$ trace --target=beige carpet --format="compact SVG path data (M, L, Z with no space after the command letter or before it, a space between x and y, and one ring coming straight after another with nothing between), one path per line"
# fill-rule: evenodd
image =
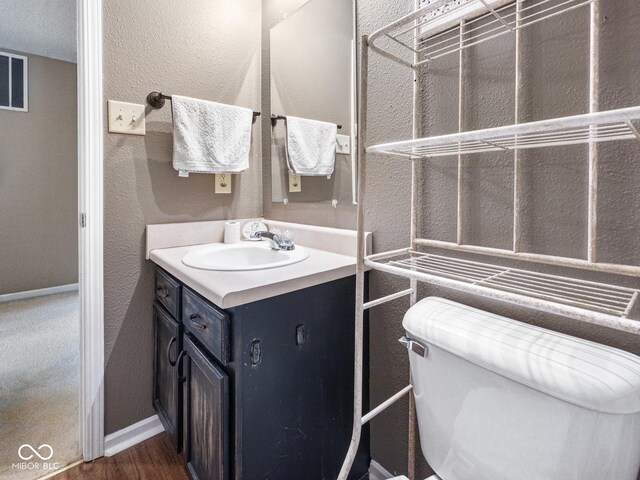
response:
M47 463L57 462L61 467L77 460L81 457L79 442L79 300L77 291L0 304L0 479L31 480L52 472L40 470L17 470L11 465L22 461L18 455L18 448L23 444L30 444L36 448L43 444L51 445L54 454ZM35 456L32 461L43 462Z

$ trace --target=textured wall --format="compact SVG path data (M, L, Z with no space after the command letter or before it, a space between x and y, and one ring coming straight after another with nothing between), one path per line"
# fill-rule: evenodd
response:
M29 112L0 110L0 243L0 294L18 292L74 283L78 282L77 203L77 161L76 64L33 55L29 55Z
M523 192L523 245L528 251L585 258L587 155L583 146L530 151L524 155ZM524 62L523 121L588 112L588 8L526 30L522 43L529 47ZM638 194L640 146L633 142L615 143L600 147L599 259L640 264ZM464 158L464 237L466 242L508 249L511 239L513 155L491 154ZM465 129L473 129L513 123L514 93L513 37L505 36L499 40L469 49L465 54ZM637 106L640 93L640 52L636 47L640 30L640 9L634 0L623 0L602 3L601 109ZM409 214L409 165L391 159L369 156L366 201L367 229L374 232L374 251L407 246ZM410 74L371 53L368 144L410 138ZM371 398L374 405L392 394L408 382L406 354L396 343L402 333L401 320L408 303L404 299L373 309L371 321ZM420 296L437 294L473 306L640 354L640 346L636 336L450 291L423 286ZM421 175L425 201L421 216L421 231L433 239L455 240L456 159L447 158L426 162ZM449 133L458 130L457 94L458 56L439 60L426 68L427 80L420 86L424 134ZM372 457L391 471L406 473L406 401L372 421ZM378 1L359 0L359 29L367 34L412 8L413 1L394 2L396 7L382 7ZM407 285L376 274L372 276L372 295L376 297ZM577 272L585 278L616 282L640 287L638 279L607 277ZM418 478L424 478L430 473L418 447L419 467ZM560 273L571 274L569 270L556 269Z
M364 206L365 210L366 229L373 232L373 245L376 252L406 247L409 239L411 170L409 162L398 161L387 157L370 155L368 160ZM412 130L412 77L410 72L371 52L369 64L369 119L367 137L367 144L387 142L410 137ZM377 405L408 384L408 357L397 341L402 335L401 319L408 306L407 300L397 300L372 309L370 313L370 405ZM406 474L407 430L407 400L403 399L371 421L371 457L391 471ZM358 0L358 28L360 34L368 34L412 10L414 1L405 0L386 3L369 0ZM376 298L407 288L407 281L372 271L369 297Z
M291 222L315 224L325 226L334 226L344 228L353 228L355 224L355 206L346 202L340 202L336 208L326 203L291 203L285 204L272 202L272 189L271 176L265 173L263 180L263 193L264 217ZM271 103L270 46L270 29L283 19L283 15L292 13L309 0L263 0L262 41L262 102L265 107L265 114ZM262 152L263 172L271 172L271 124L268 119L269 115L265 115L262 120ZM302 70L300 74L303 79L306 72ZM333 80L326 78L329 82ZM303 179L303 190L305 180Z
M31 54L72 62L76 62L76 23L76 0L31 0L27 2L20 0L3 0L0 4L0 44L4 47L22 51Z
M261 216L262 197L261 164L259 160L260 129L255 127L250 171L233 177L233 195L214 195L213 175L192 175L188 178L179 178L171 165L172 147L171 112L168 104L163 110L149 112L147 118L147 135L140 137L105 133L105 341L106 359L105 392L106 396L105 429L107 434L152 415L152 330L153 266L144 257L144 233L146 224ZM213 100L260 110L260 50L261 4L253 0L144 0L140 1L112 0L104 3L104 80L105 98L144 104L148 92L155 90Z

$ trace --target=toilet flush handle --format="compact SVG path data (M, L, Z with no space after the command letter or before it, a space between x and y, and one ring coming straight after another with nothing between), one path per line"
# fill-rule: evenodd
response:
M399 339L400 343L404 345L407 349L412 351L422 357L427 357L429 352L428 346L422 344L406 336L404 336Z

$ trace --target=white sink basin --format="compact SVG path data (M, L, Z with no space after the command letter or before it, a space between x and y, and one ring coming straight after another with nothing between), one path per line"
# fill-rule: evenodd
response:
M202 245L192 247L182 260L184 264L190 267L207 270L226 271L245 271L266 269L284 266L300 262L308 258L310 254L308 249L296 245L295 249L290 251L283 251L273 250L265 240L258 242L244 242L237 244L223 244L219 243Z

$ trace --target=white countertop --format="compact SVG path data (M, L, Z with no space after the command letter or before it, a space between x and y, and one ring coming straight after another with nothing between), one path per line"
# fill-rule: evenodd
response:
M270 269L234 272L201 270L184 265L181 260L191 247L187 246L152 250L149 255L151 260L201 295L221 308L225 309L298 290L355 274L356 257L309 248L310 254L309 258L299 263Z
M265 220L268 226L285 227L292 230L310 252L309 258L301 262L281 267L261 270L232 272L203 270L186 266L182 262L182 257L196 244L220 242L221 224L225 222L198 222L181 224L151 225L147 226L147 257L189 287L219 307L225 309L306 288L356 274L355 244L355 231L284 223ZM201 235L204 230L211 232L206 238ZM367 234L368 246L371 242L370 234ZM348 251L353 251L353 255L344 254ZM317 248L320 243L324 249Z

